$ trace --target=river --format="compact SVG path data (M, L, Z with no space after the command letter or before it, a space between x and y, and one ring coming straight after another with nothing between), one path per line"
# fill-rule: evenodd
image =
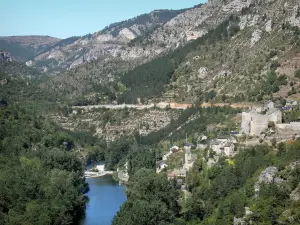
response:
M91 178L86 179L89 184L90 190L86 195L89 199L86 205L86 213L85 217L80 224L83 225L111 225L112 220L114 216L117 212L122 204L126 201L126 198L124 186L120 186L111 176L103 176L105 177Z

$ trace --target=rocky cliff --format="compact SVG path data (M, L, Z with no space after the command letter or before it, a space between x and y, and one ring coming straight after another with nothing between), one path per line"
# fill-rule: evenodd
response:
M166 79L163 83L164 94L162 96L147 94L146 99L160 97L159 101L171 100L179 102L194 102L198 100L211 101L254 101L272 93L276 96L285 97L292 91L295 95L300 87L294 74L298 67L297 60L299 42L298 37L300 22L299 3L294 0L261 1L257 0L211 0L207 3L173 14L160 23L153 21L157 12L161 16L161 11L153 12L147 16L149 22L139 23L135 20L112 25L100 32L75 39L44 52L38 56L29 65L38 66L41 62L45 71L64 72L43 86L75 96L84 94L90 96L102 92L112 95L111 99L116 99L119 95L132 89L119 78L142 66L138 71L141 77L146 75L142 72L157 67L150 73L162 75L161 79ZM163 75L167 64L161 67L151 61L169 54L167 60L173 69ZM138 81L134 78L136 86L155 85L152 81L145 83L142 79ZM276 68L275 78L276 82L270 83L267 76ZM285 85L291 82L296 85L293 90ZM137 94L136 99L142 95Z
M77 37L70 39L63 40L40 54L33 60L27 63L29 66L42 67L49 72L57 73L77 67L82 64L97 60L103 60L109 57L118 58L124 60L135 60L144 57L152 57L160 53L160 52L155 49L145 49L141 46L129 47L128 45L134 40L140 37L147 35L155 30L177 15L185 11L185 10L157 10L148 14L144 14L128 20L117 23L111 24L101 31L81 37Z
M213 29L219 24L228 18L231 14L238 13L245 7L249 7L249 3L241 1L235 1L236 3L232 5L219 6L208 4L199 5L190 9L178 11L155 11L147 15L147 20L135 19L129 20L130 22L112 25L102 31L76 39L72 42L56 46L41 54L26 64L35 67L42 67L44 71L55 73L63 72L49 84L49 87L54 87L74 93L80 93L92 89L91 84L96 85L103 84L116 80L123 73L139 65L165 54L194 40L206 34L208 30Z

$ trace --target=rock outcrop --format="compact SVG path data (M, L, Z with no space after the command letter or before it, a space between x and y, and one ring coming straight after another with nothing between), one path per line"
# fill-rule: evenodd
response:
M10 53L8 52L0 51L0 62L12 62L13 60L13 59Z
M276 176L278 172L278 169L275 167L269 167L262 171L257 182L256 183L254 187L256 192L258 192L260 189L260 184L265 183L265 184L269 184L273 182L274 182Z
M296 189L292 191L290 195L290 199L293 201L300 201L300 184Z

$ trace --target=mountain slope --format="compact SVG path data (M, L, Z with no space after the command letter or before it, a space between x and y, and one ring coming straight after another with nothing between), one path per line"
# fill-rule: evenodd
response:
M37 62L44 60L47 61L56 61L58 65L67 67L63 51L67 51L72 58L75 54L71 48L81 51L74 58L70 59L71 68L88 61L95 60L94 62L87 63L81 66L63 73L52 82L49 86L58 88L62 91L71 92L72 94L79 95L85 92L89 92L94 91L92 85L105 85L109 82L116 80L125 72L132 70L137 66L149 61L154 58L159 57L204 35L209 29L213 29L229 17L233 13L237 13L235 8L229 7L225 12L222 7L216 7L212 3L200 5L188 10L183 11L164 24L160 26L152 32L147 33L132 40L126 38L127 42L120 43L120 35L115 37L102 32L94 34L89 40L78 39L74 44L68 45L49 54L41 55L36 58ZM248 3L241 2L241 6L237 10L241 11L243 7L248 7ZM93 42L95 47L88 52L85 52ZM59 62L56 60L65 60ZM86 47L81 46L86 45Z
M242 0L220 1L215 0L182 12L152 32L134 39L123 44L122 47L106 43L99 48L103 58L98 59L62 73L44 86L74 97L83 96L87 99L109 96L110 101L116 99L120 102L135 103L139 97L145 102L150 100L161 101L193 102L198 101L258 101L271 96L284 97L292 94L296 96L298 88L300 91L299 79L293 76L298 67L297 60L298 55L300 18L298 1L292 0L281 0L264 2L252 0L246 2ZM100 39L107 36L100 34ZM288 86L293 81L293 87ZM109 49L104 51L104 46Z
M298 2L294 1L279 1L269 1L268 3L258 2L254 4L246 10L242 11L238 18L238 23L228 26L228 36L225 36L215 43L208 43L200 45L188 54L173 74L172 80L165 93L164 98L171 99L178 101L193 102L197 100L214 101L259 101L263 98L269 98L271 95L279 97L278 91L287 88L289 92L293 88L289 86L290 82L295 83L292 85L297 91L299 79L294 78L294 73L297 69L298 65L295 61L299 54L299 17L297 17L297 11L299 7ZM280 97L287 97L287 93Z
M182 10L158 10L150 13L141 15L129 20L112 24L101 31L80 37L75 37L70 39L62 40L62 44L56 45L43 52L34 59L33 66L41 67L41 62L47 67L48 71L55 73L68 69L74 68L81 64L95 60L106 58L107 56L120 57L124 59L128 58L133 59L143 56L156 54L155 51L149 51L145 54L141 48L134 48L132 52L128 52L127 45L133 39L151 32L177 15L185 11L185 9Z
M24 61L24 62L33 58L38 54L44 49L56 43L59 39L53 37L47 36L8 36L6 37L0 37L0 49L11 53L13 57L20 61Z

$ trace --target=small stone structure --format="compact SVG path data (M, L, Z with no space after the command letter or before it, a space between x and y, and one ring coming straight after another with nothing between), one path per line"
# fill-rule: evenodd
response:
M191 153L191 144L187 143L186 143L184 147L185 151L185 160L184 169L188 171L191 167L192 169L193 164L195 160L195 156Z
M234 153L235 148L234 143L236 143L236 139L234 137L230 136L228 137L220 137L216 139L211 140L210 142L210 146L213 151L217 154L222 154L228 156L233 156L235 152Z
M300 122L292 122L288 124L276 124L276 128L280 129L281 130L296 131L300 131Z

